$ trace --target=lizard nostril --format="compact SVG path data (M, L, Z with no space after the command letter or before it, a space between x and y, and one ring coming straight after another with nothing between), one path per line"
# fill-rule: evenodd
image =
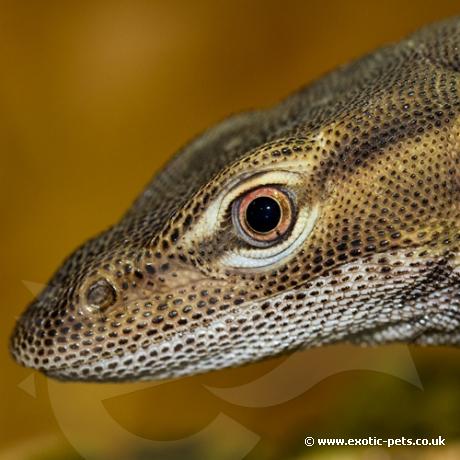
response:
M115 288L108 281L104 279L100 279L91 285L88 289L86 293L86 300L91 306L96 307L101 310L105 310L114 304L117 298L117 294Z

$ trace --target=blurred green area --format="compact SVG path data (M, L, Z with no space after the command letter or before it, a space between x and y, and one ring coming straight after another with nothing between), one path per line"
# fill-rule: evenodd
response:
M267 106L334 67L390 41L395 41L426 23L460 12L460 5L450 0L400 1L200 1L95 1L69 2L20 0L0 3L0 149L3 162L0 171L1 242L0 299L5 316L0 325L1 346L0 459L52 460L86 458L103 459L237 459L245 443L256 443L246 459L373 459L405 458L437 459L460 458L459 436L460 382L459 351L448 349L414 349L413 356L424 390L388 374L357 370L333 375L294 399L281 404L259 408L243 407L225 402L209 392L204 386L230 387L253 381L283 362L283 358L242 368L171 382L152 387L120 386L122 395L110 397L99 407L96 399L106 386L50 384L41 376L35 378L11 361L6 344L15 319L33 296L35 283L45 283L64 257L81 242L117 220L157 169L183 144L205 128L229 114L250 108ZM302 443L306 435L327 437L446 436L448 449L355 449L307 448ZM236 421L232 431L213 432L209 438L152 447L144 440L171 441L192 435L207 427L220 413ZM319 350L304 371L308 373L324 359ZM137 441L127 443L118 431L131 434ZM337 353L346 361L348 351L338 348ZM283 388L269 387L269 391L282 392Z

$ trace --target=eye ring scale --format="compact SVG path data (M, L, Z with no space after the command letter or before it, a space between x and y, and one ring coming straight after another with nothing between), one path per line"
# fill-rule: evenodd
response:
M291 227L293 218L293 210L292 201L288 193L275 186L265 186L251 190L234 203L233 216L234 223L237 229L246 241L255 246L264 246L274 244L284 236Z

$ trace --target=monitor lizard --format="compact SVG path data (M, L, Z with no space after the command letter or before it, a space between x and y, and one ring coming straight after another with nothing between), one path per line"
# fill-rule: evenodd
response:
M77 249L63 264L46 287L18 320L10 342L11 353L19 363L60 379L90 381L117 381L171 378L245 364L302 348L344 342L366 345L400 342L424 345L460 345L460 154L460 19L454 18L427 27L396 44L386 46L315 81L272 108L234 115L210 129L179 151L141 194L119 223Z

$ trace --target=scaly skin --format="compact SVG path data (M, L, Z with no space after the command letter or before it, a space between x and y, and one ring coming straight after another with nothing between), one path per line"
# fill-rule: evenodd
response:
M427 27L397 45L386 47L311 84L272 109L235 116L214 127L179 152L155 178L119 223L80 248L63 264L44 291L19 320L11 340L11 352L18 362L60 379L108 381L169 378L244 364L296 349L338 342L369 344L403 342L427 345L458 345L460 341L459 241L460 237L460 137L460 18ZM287 189L294 204L292 228L272 247L255 247L242 238L232 218L232 204L253 189L266 185Z

